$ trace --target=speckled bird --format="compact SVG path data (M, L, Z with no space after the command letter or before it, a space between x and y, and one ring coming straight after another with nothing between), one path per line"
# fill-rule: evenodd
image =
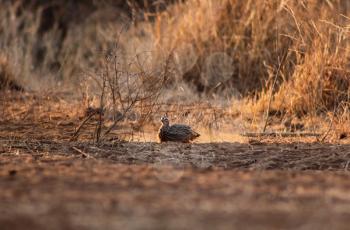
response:
M188 143L196 138L200 136L200 134L194 131L191 127L187 125L179 124L170 125L168 117L165 115L161 117L161 119L162 125L159 131L159 138L161 142L165 142L169 141L178 142Z

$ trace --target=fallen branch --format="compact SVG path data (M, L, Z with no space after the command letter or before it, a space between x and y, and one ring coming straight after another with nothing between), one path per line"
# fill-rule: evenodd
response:
M241 133L240 135L247 137L318 137L322 135L323 134L315 133L304 133L286 132L273 132L265 133L267 132L263 132L261 133Z
M73 146L72 149L78 152L84 156L86 158L92 158L90 155L77 148Z

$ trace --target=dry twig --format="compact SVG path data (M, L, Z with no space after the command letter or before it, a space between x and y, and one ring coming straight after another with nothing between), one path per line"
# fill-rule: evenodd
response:
M92 158L91 155L88 154L77 148L73 146L72 149L83 155L85 158Z

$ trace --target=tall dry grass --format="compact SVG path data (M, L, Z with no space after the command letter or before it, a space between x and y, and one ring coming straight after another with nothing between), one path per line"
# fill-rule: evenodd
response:
M76 16L71 19L64 15L65 11L71 11L72 9L62 6L63 12L57 12L58 16L54 19L50 18L45 18L45 12L48 8L53 7L60 6L61 3L53 3L51 2L33 7L21 1L0 1L0 55L8 60L15 71L14 75L22 84L28 90L56 89L59 85L70 86L77 87L81 81L81 77L84 71L96 70L102 67L101 58L107 54L113 45L121 25L125 24L126 15L123 11L117 12L103 2L95 4L96 10L83 20L79 17L79 3L72 13ZM50 20L53 26L43 32L42 26ZM61 17L65 17L63 28L58 21Z
M137 56L146 70L156 75L160 73L167 57L173 51L176 73L172 75L163 98L170 101L179 100L184 101L203 100L215 98L220 101L240 100L244 105L238 108L245 113L261 114L266 111L270 98L270 93L273 89L271 109L276 114L290 114L300 116L313 114L318 115L338 110L347 111L349 100L349 45L350 3L346 0L310 0L306 1L270 0L263 1L223 0L187 0L168 5L167 9L161 12L147 13L138 22L123 16L115 16L117 12L103 5L79 24L70 23L63 41L56 40L62 32L57 26L43 35L39 35L40 13L44 9L39 7L35 12L24 11L18 12L20 6L2 1L0 9L0 30L2 34L0 41L0 51L15 67L17 78L25 82L40 86L44 80L79 84L82 75L103 72L103 58L110 53L123 26L126 28L120 38L122 62L126 64ZM32 56L40 50L45 50L41 63L35 65ZM276 86L272 89L275 78Z
M182 63L189 65L182 75L186 81L188 77L196 84L202 85L202 89L213 92L209 90L222 82L222 86L215 92L227 90L238 90L241 95L248 96L249 105L262 112L266 109L273 80L277 74L277 86L274 92L272 108L281 112L302 115L309 113L319 113L323 111L332 111L336 107L347 104L349 95L349 44L350 2L338 0L330 1L311 0L307 1L289 1L281 0L259 1L220 0L218 1L190 1L170 7L168 11L158 14L152 29L157 45L163 50L170 50L185 46L190 47L181 54ZM219 51L221 58L213 68L210 64ZM220 61L226 63L228 58L231 66L220 65ZM206 70L216 68L216 74Z

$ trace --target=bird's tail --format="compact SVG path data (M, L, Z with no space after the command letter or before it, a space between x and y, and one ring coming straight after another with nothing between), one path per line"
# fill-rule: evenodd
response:
M193 133L194 138L195 137L199 137L200 135L200 134L194 131L192 131Z

